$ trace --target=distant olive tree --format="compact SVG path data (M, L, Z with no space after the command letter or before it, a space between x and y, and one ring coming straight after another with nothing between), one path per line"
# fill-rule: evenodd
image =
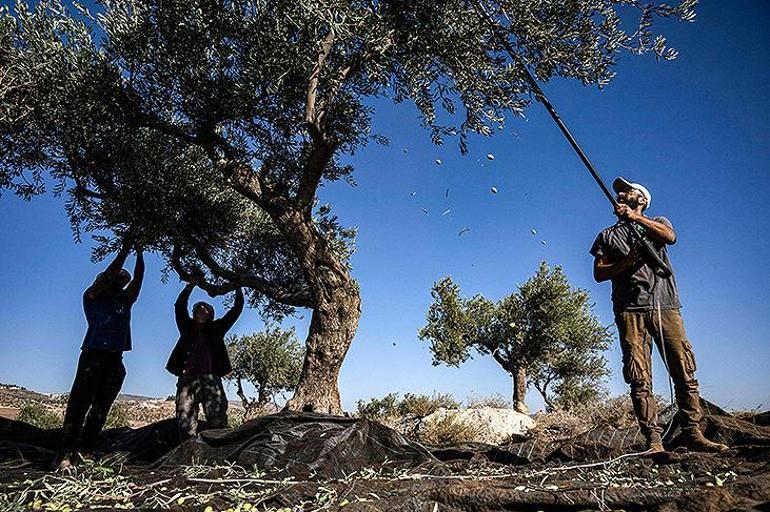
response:
M228 339L227 346L233 368L232 373L228 378L235 381L237 393L241 400L245 411L244 416L249 417L254 411L262 409L272 400L277 393L293 391L298 384L302 367L303 349L297 338L293 327L287 330L277 327L245 336L233 336ZM243 380L251 383L257 390L257 398L250 398L244 393Z
M356 230L343 227L328 205L317 204L319 188L336 181L356 182L348 157L371 141L386 143L386 137L373 131L376 98L413 103L434 144L453 139L464 153L473 135L491 135L513 117L522 116L533 95L523 67L527 65L541 82L560 77L602 87L612 80L619 55L624 52L670 58L675 54L651 28L656 16L692 20L695 0L681 0L672 6L648 0L384 0L368 2L344 0L106 0L95 2L41 0L0 7L0 192L11 190L27 199L50 188L67 198L65 206L77 236L90 232L97 241L96 259L116 249L127 233L139 231L142 246L161 255L183 280L192 280L212 295L223 295L245 286L252 305L267 317L279 317L302 307L312 311L301 378L288 409L341 413L337 378L361 318L360 290L349 265ZM483 8L498 22L496 27L479 11ZM517 54L515 60L507 53L504 38Z
M479 294L467 300L460 296L460 287L449 277L440 280L432 289L433 302L427 312L427 324L419 332L420 339L429 341L434 363L458 366L475 355L489 355L513 378L513 406L517 411L527 413L526 390L529 383L541 394L548 408L565 407L591 399L602 389L601 380L607 373L606 361L602 354L611 341L609 332L592 313L587 292L572 287L560 267L551 268L543 261L535 274L514 293L494 303Z

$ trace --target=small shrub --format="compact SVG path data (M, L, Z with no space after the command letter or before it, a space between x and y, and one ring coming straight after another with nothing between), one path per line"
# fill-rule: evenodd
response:
M381 398L371 398L368 403L360 399L357 403L357 412L360 417L377 420L398 415L399 411L397 406L398 400L398 393L391 393Z
M63 418L57 413L38 403L33 403L21 406L17 420L44 429L50 429L62 427L63 422Z
M436 412L439 408L454 409L459 409L460 405L451 394L435 393L431 396L406 393L403 399L399 400L399 394L391 393L381 398L373 398L366 402L360 399L357 403L357 416L378 420L401 416L412 415L422 418Z
M477 433L477 429L466 423L456 419L451 416L447 416L437 421L426 424L420 434L420 439L424 442L435 445L449 445L469 442L473 441Z
M486 407L497 408L512 408L512 404L510 400L506 399L501 394L497 393L489 396L481 396L473 394L466 399L467 408L472 409L478 409Z
M246 421L245 416L242 411L228 411L227 418L228 416L228 426L233 429L237 428L242 425Z
M119 403L114 403L108 413L104 429L127 427L130 427L129 418L129 413L128 408L125 404Z
M413 414L419 417L425 417L436 412L439 408L452 409L459 409L460 405L451 394L445 394L435 393L431 396L425 395L418 395L407 393L402 401L398 405L398 411L400 415Z
M165 399L165 401L175 402L176 400L176 396L174 395L168 395Z

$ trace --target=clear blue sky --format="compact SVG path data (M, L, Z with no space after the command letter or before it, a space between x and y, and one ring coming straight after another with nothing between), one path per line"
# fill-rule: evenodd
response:
M370 146L355 156L357 188L339 183L321 189L321 200L331 202L344 224L359 226L358 251L353 257L354 275L360 282L364 309L359 330L342 370L340 384L344 407L354 409L356 400L393 392L449 392L461 399L470 393L510 395L510 378L490 360L477 359L459 368L433 367L428 348L416 338L430 300L429 287L442 276L452 275L467 295L480 293L495 299L509 293L535 271L539 261L562 265L573 283L590 291L601 319L611 324L610 285L593 283L588 250L597 232L614 221L608 204L540 104L530 107L527 120L515 120L502 135L472 141L470 157L462 157L454 144L435 148L419 125L414 108L377 102L376 129L392 139L391 147ZM662 24L681 57L673 62L656 63L651 57L623 56L616 80L603 92L563 80L546 85L546 92L608 181L619 174L646 185L654 196L650 214L667 216L674 224L680 240L670 251L680 287L686 328L696 351L702 395L728 408L770 407L767 369L770 364L770 273L767 266L770 249L770 103L766 93L770 79L770 4L762 0L702 3L695 24ZM71 384L86 323L79 297L105 264L90 264L90 243L74 244L61 201L48 195L28 203L6 194L0 201L0 381L48 392L65 392ZM160 261L150 256L145 285L133 313L134 350L124 357L128 372L123 392L163 397L174 392L174 378L163 369L176 337L171 305L181 287L174 278L164 286L160 281ZM608 383L613 394L627 391L620 374L620 352L616 345L607 354L613 373ZM263 327L254 311L247 311L233 329L244 334ZM668 395L662 364L656 359L656 391ZM533 390L528 399L533 410L542 405ZM308 315L293 322L305 333Z

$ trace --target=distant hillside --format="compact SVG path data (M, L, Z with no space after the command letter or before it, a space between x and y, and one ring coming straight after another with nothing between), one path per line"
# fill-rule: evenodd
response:
M28 390L23 387L6 384L0 384L0 407L11 408L19 408L24 405L31 402L35 402L45 404L52 404L62 402L62 398L55 395L43 394Z
M117 401L122 402L137 402L153 400L164 400L164 398L158 398L143 396L141 395L123 394L122 393L118 396Z
M23 406L34 403L40 404L62 416L66 407L67 398L68 394L45 394L32 391L20 386L2 383L0 387L0 417L16 419L19 411ZM126 394L120 394L117 401L125 406L132 427L137 427L175 416L175 401L162 398L155 398L138 395ZM230 410L237 414L242 408L240 402L230 401Z

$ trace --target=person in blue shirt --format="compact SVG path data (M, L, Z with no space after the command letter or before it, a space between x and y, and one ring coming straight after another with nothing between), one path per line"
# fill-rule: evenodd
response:
M126 374L122 359L123 353L132 349L130 326L131 308L138 298L144 274L143 252L137 248L133 280L128 271L122 268L130 252L131 244L125 241L122 248L106 270L100 273L92 284L83 294L83 305L88 327L82 346L75 377L68 399L60 448L52 465L60 469L71 466L84 453L92 451L103 428L109 411L119 393Z

